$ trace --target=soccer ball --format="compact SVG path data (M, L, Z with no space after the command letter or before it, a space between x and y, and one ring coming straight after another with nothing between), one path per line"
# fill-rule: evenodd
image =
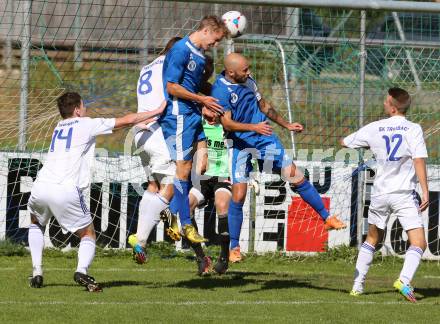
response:
M238 37L243 34L247 24L247 20L245 16L238 11L228 11L230 12L226 12L222 17L222 21L223 20L230 33L231 37L234 38Z

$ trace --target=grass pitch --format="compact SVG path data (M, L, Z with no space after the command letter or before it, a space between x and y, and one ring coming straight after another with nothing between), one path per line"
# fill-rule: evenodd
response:
M103 293L88 293L73 282L73 274L76 264L76 254L72 252L65 254L46 251L44 259L44 289L29 289L27 278L31 271L31 260L29 255L0 257L0 323L64 323L68 322L101 323L176 323L181 322L276 323L297 322L362 323L422 323L438 321L440 298L440 265L436 262L422 262L414 282L419 303L411 305L393 290L392 285L400 270L403 261L396 258L378 258L369 273L365 295L357 298L348 295L352 282L355 254L347 255L343 258L326 255L306 258L290 258L275 256L248 257L243 263L231 266L227 275L201 278L195 275L196 265L188 256L157 252L152 255L148 264L141 266L134 264L128 252L109 253L99 252L89 272L105 287Z

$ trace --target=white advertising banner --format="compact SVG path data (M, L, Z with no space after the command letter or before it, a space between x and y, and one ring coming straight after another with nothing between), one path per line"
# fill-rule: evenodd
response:
M302 168L320 194L331 214L336 214L348 225L345 230L328 232L324 230L323 222L316 212L303 202L290 186L281 180L278 175L255 174L253 184L249 188L244 210L244 217L240 240L242 252L253 251L261 253L273 251L298 252L318 252L341 245L356 245L357 232L357 177L352 177L354 166L348 166L342 163L298 162L297 165ZM146 180L145 173L137 156L106 157L101 155L96 158L91 186L86 195L88 199L98 237L98 245L114 248L125 248L128 234L136 231L139 202L143 192ZM29 216L26 206L33 180L44 162L45 153L18 153L0 152L0 239L8 238L20 242L26 242ZM423 214L428 244L424 257L431 259L440 259L439 226L439 212L440 170L439 166L428 166L431 206ZM387 233L382 252L386 254L400 255L404 254L408 246L406 234L392 214L388 223ZM67 248L78 244L78 238L61 231L56 221L52 220L46 228L45 237L47 247ZM200 232L215 242L216 216L211 210L196 210L196 218ZM167 239L164 233L164 226L161 222L156 231L150 237L150 241L161 241ZM369 189L373 179L367 177L366 188L363 200L368 207L369 201ZM366 223L366 212L362 218ZM180 248L182 243L178 243L175 247Z

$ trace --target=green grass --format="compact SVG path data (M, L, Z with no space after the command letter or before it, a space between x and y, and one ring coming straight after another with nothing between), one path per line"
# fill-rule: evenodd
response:
M27 278L31 270L30 256L0 256L0 319L0 323L33 322L39 323L82 322L92 323L159 322L212 322L247 323L326 322L369 323L373 322L394 323L416 323L431 322L440 305L439 264L435 262L425 262L420 266L415 283L419 302L415 305L407 303L403 298L393 291L392 284L401 269L402 261L396 258L377 258L370 271L365 295L355 299L348 295L352 282L355 255L353 249L328 253L315 257L249 256L243 263L231 266L229 273L223 276L213 275L202 279L195 275L195 263L186 255L171 253L164 249L153 252L149 263L142 266L134 264L127 252L111 252L99 251L90 271L104 287L104 293L88 293L74 283L72 279L77 257L73 251L65 254L51 250L45 251L45 287L41 289L28 288Z

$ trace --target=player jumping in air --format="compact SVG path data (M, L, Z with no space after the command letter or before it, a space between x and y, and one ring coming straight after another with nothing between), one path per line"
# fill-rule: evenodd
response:
M167 95L167 105L166 110L159 120L171 155L172 160L176 161L176 177L174 181L174 193L184 236L194 243L200 243L206 241L203 237L199 235L195 228L191 223L188 197L190 186L189 178L191 173L193 152L194 145L200 140L200 136L203 132L201 106L205 109L222 113L222 108L213 97L200 95L198 92L209 93L210 88L207 83L202 83L205 64L204 51L217 46L219 41L227 34L227 30L222 20L215 16L207 16L201 20L198 29L175 44L166 56L163 69L163 80ZM157 197L153 197L149 203L150 210L158 213L165 209L172 196L171 189Z
M411 104L411 97L405 90L398 88L390 88L384 103L384 111L390 117L369 124L343 139L341 143L344 147L355 148L369 148L374 153L377 163L377 167L368 215L369 230L366 240L362 245L359 251L356 266L354 284L350 294L355 297L363 293L365 279L372 261L377 244L382 241L387 220L391 213L395 214L403 228L407 233L410 246L406 252L404 264L399 277L394 283L394 287L407 299L412 302L416 301L411 283L426 247L426 243L421 212L427 208L429 201L429 195L425 160L428 156L421 126L407 120L405 115ZM417 178L422 191L421 204L419 205L415 191Z
M264 99L258 91L256 83L250 76L249 64L246 58L239 54L233 53L224 58L225 71L218 76L212 88L212 96L218 99L226 114L220 117L224 128L228 133L227 137L232 141L232 147L229 153L231 161L232 200L229 205L228 218L231 245L230 258L240 261L241 257L239 239L243 218L243 204L246 196L249 174L252 169L251 159L256 157L260 169L269 172L273 171L280 172L282 178L291 183L302 199L308 203L321 217L325 222L326 230L345 228L347 226L335 216L330 217L317 191L305 178L292 161L285 153L283 146L277 136L272 133L272 127L268 124L269 119L290 131L300 132L304 127L298 123L290 123L280 116L268 101Z
M144 193L139 205L139 214L136 234L129 235L128 241L133 249L133 255L137 263L141 264L145 262L147 258L145 250L147 240L151 232L160 220L160 214L150 208L149 201L155 201L155 198L162 199L161 193L166 192L172 192L175 172L175 162L171 159L169 151L163 135L162 129L156 120L144 127L134 127L136 148L142 148L140 155L142 163L146 171L148 177L148 188ZM150 111L166 105L165 94L163 90L163 84L162 77L164 60L167 53L175 43L182 39L179 37L173 37L166 45L159 57L149 64L142 68L139 77L137 87L138 112ZM166 217L169 227L167 230L168 235L175 240L180 240L180 235L176 217Z
M74 281L92 291L101 291L102 289L92 276L88 276L88 269L92 262L95 254L95 244L96 236L90 212L84 198L83 193L90 185L90 167L94 157L96 135L111 133L113 129L151 121L154 116L160 114L164 108L148 112L129 114L119 118L92 118L86 117L86 110L80 95L74 92L68 92L59 97L57 101L59 111L62 119L55 128L47 158L33 185L28 203L28 209L31 215L31 225L29 226L28 239L32 259L33 271L30 281L30 287L39 288L43 286L43 279L42 256L44 245L44 233L46 225L51 217L55 217L63 230L77 234L80 238L80 243L78 251L78 264L74 277Z
M231 195L231 186L228 180L228 163L227 152L223 138L223 129L218 118L213 115L210 122L203 120L203 132L201 138L197 144L197 149L196 176L204 175L206 179L200 180L196 177L192 179L192 187L189 194L189 201L191 221L197 231L197 225L194 218L194 211L197 206L203 207L207 201L214 199L216 210L218 217L218 231L221 241L221 252L218 261L214 267L215 272L222 274L226 272L228 265L227 261L229 246L229 237L227 221L227 211L229 202ZM212 262L210 257L205 255L201 243L188 242L195 253L198 266L198 274L202 276L208 274L211 270ZM214 70L213 58L205 54L205 68L202 76L203 82L207 82L212 75ZM170 210L173 215L178 213L174 197L170 204Z

